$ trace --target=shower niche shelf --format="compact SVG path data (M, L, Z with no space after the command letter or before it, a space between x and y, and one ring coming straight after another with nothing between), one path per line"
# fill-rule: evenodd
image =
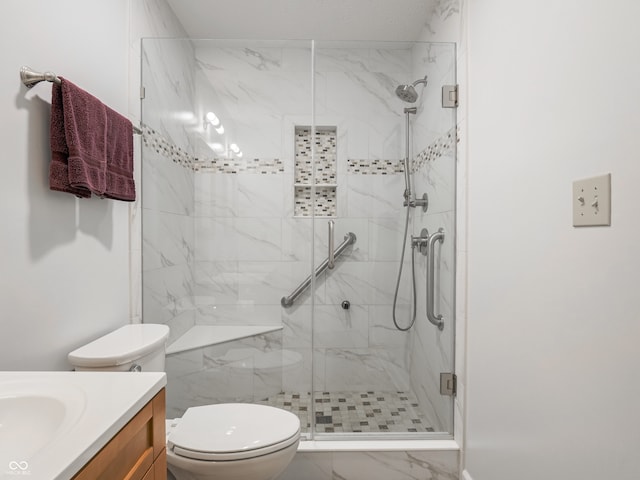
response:
M310 126L295 126L295 161L294 184L294 217L335 217L337 213L336 193L337 189L337 126L315 126L315 137ZM312 188L315 184L315 198L312 198ZM313 162L315 154L315 173L313 169ZM313 144L315 139L315 149Z

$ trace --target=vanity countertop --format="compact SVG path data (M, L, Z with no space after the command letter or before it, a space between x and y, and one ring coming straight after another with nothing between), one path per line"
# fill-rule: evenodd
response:
M161 372L0 372L0 478L12 478L21 477L33 480L69 480L145 405L166 385L166 374Z

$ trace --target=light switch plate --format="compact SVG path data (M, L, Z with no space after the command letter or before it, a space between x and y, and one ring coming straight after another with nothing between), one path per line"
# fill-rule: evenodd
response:
M610 226L611 222L611 173L599 176L573 181L573 226L577 227L586 226Z

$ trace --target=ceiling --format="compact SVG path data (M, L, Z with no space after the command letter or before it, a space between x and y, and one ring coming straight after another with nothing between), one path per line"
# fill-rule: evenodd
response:
M171 7L191 38L304 39L331 40L411 41L419 39L420 33L425 26L435 0L167 0Z

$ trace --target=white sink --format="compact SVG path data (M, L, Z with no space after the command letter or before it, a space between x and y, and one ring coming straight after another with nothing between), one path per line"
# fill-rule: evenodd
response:
M131 373L127 372L0 372L0 479L18 477L33 480L67 480L73 477L166 383L166 375L160 372Z
M40 378L29 381L0 382L0 466L16 472L26 471L30 459L45 447L53 442L76 424L81 417L86 405L86 398L83 392L72 385L62 386Z

